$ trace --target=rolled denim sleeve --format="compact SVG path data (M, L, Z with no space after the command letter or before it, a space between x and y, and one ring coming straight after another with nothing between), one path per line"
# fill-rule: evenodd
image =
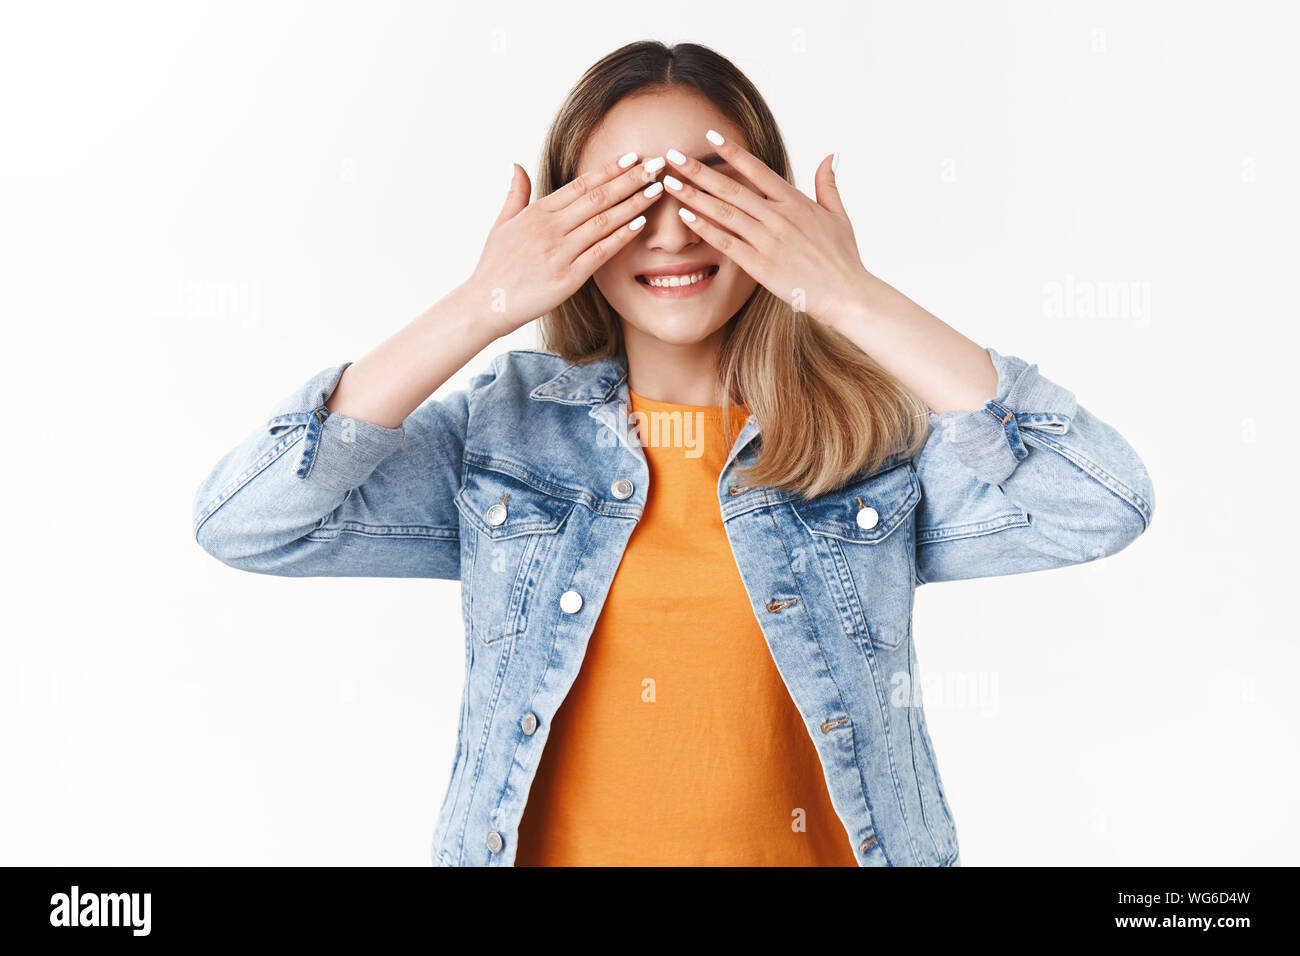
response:
M915 462L924 493L917 521L917 583L1040 570L1093 560L1125 548L1149 526L1154 510L1153 484L1143 461L1121 433L1078 403L1074 392L1042 375L1036 364L986 348L999 377L995 396L977 410L930 414L931 433Z
M287 400L280 415L273 419L306 424L295 475L328 490L345 492L363 483L381 461L401 447L405 432L404 425L389 428L331 412L324 406L333 393L344 370L352 363L346 362L322 371L313 377L301 392Z
M320 369L276 405L262 424L224 454L199 485L193 501L192 528L196 540L205 551L231 567L267 574L291 576L365 576L459 578L459 517L453 501L459 489L471 394L496 376L497 362L490 369L471 378L469 386L440 399L430 398L393 429L329 411L326 405L350 361Z
M1078 408L1074 393L1042 376L1036 364L1032 365L1019 358L1003 356L992 348L986 348L998 375L997 395L975 411L930 413L931 425L952 443L954 454L981 480L990 484L999 484L1006 480L1029 452L1022 437L1022 429L1064 433Z

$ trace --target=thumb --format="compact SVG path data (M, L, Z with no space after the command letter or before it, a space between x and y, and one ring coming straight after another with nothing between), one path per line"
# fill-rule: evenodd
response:
M835 178L834 166L838 165L839 153L835 152L821 163L815 176L815 190L818 203L831 212L841 215L846 215L846 211L842 202Z
M531 182L526 172L516 164L512 162L512 173L506 199L502 209L494 225L498 225L512 218L528 205L531 192Z

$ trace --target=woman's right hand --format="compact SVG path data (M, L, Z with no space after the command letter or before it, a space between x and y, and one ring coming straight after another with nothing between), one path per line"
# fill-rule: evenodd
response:
M640 233L628 227L663 194L663 185L655 180L659 172L645 173L644 163L633 161L625 170L616 156L530 205L531 183L527 174L517 164L504 207L493 226L475 270L460 290L492 317L498 337L504 335L549 312L575 293L597 269Z

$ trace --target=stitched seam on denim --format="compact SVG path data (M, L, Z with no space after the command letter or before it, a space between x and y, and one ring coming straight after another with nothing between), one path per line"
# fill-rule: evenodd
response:
M506 540L526 534L555 534L565 522L575 505L573 501L549 495L546 497L565 504L556 506L562 513L555 516L546 511L546 518L533 518L522 523L516 518L515 523L506 529L504 524L496 527L490 526L481 518L480 509L471 504L470 484L467 478L462 480L461 487L453 497L453 503L462 516L473 526L493 541ZM531 489L541 494L546 494L536 489ZM498 533L505 529L507 533Z
M557 606L556 612L549 629L550 641L545 659L546 663L533 686L530 697L520 705L532 708L532 701L536 699L548 676L553 669L553 663L560 621L565 612ZM588 523L581 549L573 564L574 570L584 567L583 560L589 550L595 526L594 519ZM536 731L533 735L522 735L516 739L515 749L511 756L510 767L522 766L518 758L520 748L526 743L535 739ZM513 795L514 789L509 782L509 770L505 782L506 793ZM529 789L538 769L535 765L529 776ZM518 820L512 828L513 839L518 840ZM573 579L571 575L566 584L566 590L572 589ZM548 740L550 729L549 720L545 730ZM525 797L524 810L526 811L527 796ZM540 745L544 754L545 743ZM539 730L542 729L539 718ZM570 691L573 686L570 680Z
M851 712L835 679L833 669L827 659L820 637L814 614L805 613L804 618L815 642L824 667L840 701L842 713L848 716ZM876 818L872 808L870 795L858 750L859 744L858 735L850 720L850 731L853 735L853 756L859 785L875 835L879 837ZM785 556L794 588L800 598L804 597L799 585L799 581L790 562L791 557L789 546L781 532L780 524L773 510L769 510L767 516L780 543L782 552ZM878 838L877 842L887 862L889 858L884 846L884 840ZM822 759L819 752L818 757L819 765L822 765ZM807 607L806 601L802 606Z
M934 526L916 531L918 545L924 545L994 533L1013 527L1024 527L1030 524L1024 512L1018 511L975 522L971 522L963 525Z
M870 631L847 559L843 552L839 539L832 537L827 537L824 542L830 555L837 579L840 583L845 604L843 609L848 614L841 613L842 620L847 620L850 626L846 628L848 636L860 639L871 639Z
M1008 408L994 400L989 400L984 407L1000 424L1005 425L1014 420L1014 415ZM995 407L999 412L992 411Z
M560 615L564 613L562 608L558 608L550 630L551 640L546 665L539 677L528 700L521 702L521 707L526 707L532 712L532 701L536 699L538 692L551 668L551 657L554 651ZM521 765L518 757L520 749L525 743L536 739L537 730L531 735L518 734L516 741L503 784L502 802L515 795L517 789L510 783L511 769ZM593 523L589 522L582 549L574 566L579 569L583 566L582 560L588 549L592 534ZM517 854L518 820L509 829L512 842L510 848L512 854ZM550 730L549 723L544 732L548 739ZM522 633L522 629L516 631L514 636ZM539 719L538 730L543 729ZM572 576L567 584L572 585ZM530 774L529 783L530 789L532 777ZM542 744L543 753L546 745ZM517 720L514 727L518 727ZM525 810L527 800L525 796Z
M921 855L915 841L913 829L902 794L903 789L894 747L891 742L891 715L887 697L889 692L887 686L882 686L883 677L879 669L879 659L874 645L868 643L860 645L866 657L882 725L881 737L893 787L893 795L897 802L899 813L903 820L913 857L919 859Z
M1031 443L1052 450L1109 491L1136 511L1142 519L1144 529L1150 524L1150 506L1142 497L1114 476L1083 456L1044 435L1033 435Z
M284 437L274 446L260 457L209 502L209 509L194 523L193 534L196 536L208 519L214 514L241 489L273 464L302 438L301 432L294 432Z
M640 513L640 506L612 502L595 496L584 490L579 490L549 482L522 466L508 459L465 451L463 461L488 470L503 473L531 486L537 491L575 503L583 505L595 513L637 517Z
M456 752L453 758L453 772L437 814L434 833L435 840L434 847L441 856L446 854L445 849L438 849L440 845L437 841L447 839L446 829L438 826L445 818L448 823L453 819L468 759L464 746L464 739L467 729L470 698L468 683L470 679L470 664L473 651L473 635L466 635L465 648L465 684L462 688L462 696L458 717Z
M902 793L902 785L895 756L894 747L890 745L890 717L887 697L889 692L887 687L882 685L883 676L880 672L876 645L869 641L856 641L857 645L864 657L874 693L882 728L881 738L884 742L884 752L887 759L894 797L908 834L908 842L914 857L919 858L920 854L915 842ZM872 824L875 829L878 822L873 814Z
M912 584L912 593L908 611L908 636L911 637L911 623L914 613L915 590L921 583L919 572L920 566L916 525L915 511L908 521L907 532L907 540L905 544Z
M515 645L513 641L502 643L498 641L486 646L501 646L500 656L490 693L484 705L483 728L476 756L464 817L461 823L460 840L463 848L468 825L468 818L471 814L478 786L481 781L484 767L482 758L486 751L504 683L504 677L509 665Z
M304 442L304 466L297 476L305 481L311 477L320 450L325 420L318 417L322 407L313 410L312 415L306 425L306 436Z
M344 533L357 534L371 537L422 538L453 541L459 539L459 529L430 526L375 526L349 521L337 526L322 526L308 533L306 537L315 540L330 540Z
M914 477L909 483L907 497L901 501L887 517L882 518L879 525L881 533L873 537L855 534L845 520L843 530L838 523L817 520L803 515L803 509L809 503L803 502L795 504L794 508L801 522L814 534L827 535L858 543L877 544L890 537L904 518L920 501L919 479ZM817 527L831 524L830 528Z
M724 521L728 521L736 517L757 510L789 501L792 495L778 496L765 489L752 488L748 491L734 497L729 496L726 501L720 501L720 512Z
M931 766L931 770L942 808L948 819L948 825L955 832L955 822L952 818L946 795L942 783L937 760L930 739L927 722L923 706L918 713L918 721L922 734L922 741Z
M512 589L511 602L507 610L504 637L515 637L522 632L524 625L519 622L525 619L524 610L528 596L528 583L538 559L537 552L544 539L538 535L532 535L524 545L524 552L517 570L515 583Z
M909 695L907 704L909 740L913 779L916 784L916 790L919 801L923 825L931 841L935 858L942 858L943 852L936 837L930 818L930 813L927 807L926 788L924 779L917 765L917 740L918 736L914 711L918 704L913 703L916 690L916 674L912 667L911 653L909 647L908 662Z

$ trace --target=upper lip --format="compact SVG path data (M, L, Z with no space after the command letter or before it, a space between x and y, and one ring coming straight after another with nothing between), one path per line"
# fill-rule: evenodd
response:
M648 278L660 278L687 275L699 272L704 272L718 264L705 261L695 261L684 263L659 267L649 271L643 271L635 275Z

